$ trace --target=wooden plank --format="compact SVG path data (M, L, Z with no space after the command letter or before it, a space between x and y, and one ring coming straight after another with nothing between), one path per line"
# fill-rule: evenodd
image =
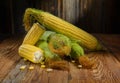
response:
M40 9L51 13L57 16L58 16L58 1L56 0L39 0L41 1L36 1L35 3L35 7L38 9ZM59 6L60 6L60 5L59 4Z
M28 62L23 61L25 60L21 60L16 66L6 77L3 81L3 83L9 82L10 83L12 82L17 83L27 83L25 82L30 83L57 83L55 82L60 83L67 83L68 79L68 74L67 76L68 72L66 71L62 71L54 70L51 72L47 72L46 69L42 69L41 70L40 65L38 65ZM25 65L28 66L24 69L26 70L20 70L20 66L23 66L21 65ZM34 70L30 70L28 69L31 65L34 66Z
M22 83L22 80L24 80L24 77L27 71L27 67L25 70L20 70L20 68L22 65L26 65L27 64L28 67L29 65L29 63L27 63L25 64L24 60L23 59L21 60L17 63L16 67L12 69L9 73L4 79L2 82L5 83Z
M101 34L95 36L97 36L97 37L103 44L108 50L109 52L113 54L114 58L115 56L117 60L118 59L120 62L120 56L119 58L120 50L120 43L119 45L120 39L120 35L115 34L117 35L113 34L115 35L104 35L106 34L102 35L103 34L99 35Z
M62 10L61 12L62 8L62 0L58 0L58 16L61 17L61 14Z
M18 38L13 39L15 38L13 38L9 38L11 39L7 39L1 42L0 45L0 81L3 80L4 77L10 72L12 68L14 68L17 63L20 59L20 57L18 55L18 49L17 49L21 42L22 41Z
M102 83L106 82L104 83L118 83L120 82L119 77L120 79L120 75L118 75L120 72L119 70L120 66L119 66L120 64L114 56L111 55L113 54L107 53L102 52L104 53L99 52L101 53L90 53L92 54L88 56L92 56L92 58L94 58L97 62L97 64L95 68L91 70L83 69L78 70L78 69L73 68L73 65L72 67L71 65L72 69L71 67L72 70L70 72L72 79L71 78L70 83L100 83L98 82Z

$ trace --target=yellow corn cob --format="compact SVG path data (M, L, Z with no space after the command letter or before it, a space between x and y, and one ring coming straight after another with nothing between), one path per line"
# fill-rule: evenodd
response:
M44 58L43 55L43 51L39 48L31 45L25 44L24 44L20 46L19 49L19 55L24 58L25 58L30 61L34 63L38 63L42 62Z
M34 23L32 27L28 32L25 37L23 41L23 44L28 44L33 45L37 42L40 37L44 32L45 31L42 26L39 25L39 23Z
M30 24L29 23L34 19L30 19L30 16L34 17L35 21L36 20L44 26L49 29L55 31L59 33L61 33L71 38L72 39L74 39L80 41L80 44L85 47L91 50L100 50L101 48L101 46L97 39L92 35L81 29L77 27L72 24L68 23L68 22L63 20L58 17L55 16L51 14L40 10L29 8L25 11L24 20L23 18L24 24L26 29L29 29L30 28Z

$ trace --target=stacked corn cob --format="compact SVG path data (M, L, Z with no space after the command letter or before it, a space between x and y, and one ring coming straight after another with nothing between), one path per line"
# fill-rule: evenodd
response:
M34 63L38 63L42 61L43 59L43 51L39 48L34 46L35 44L39 39L39 38L44 32L45 31L42 27L42 25L41 27L38 23L34 23L32 27L28 32L24 39L22 44L19 48L19 55L25 58L26 59L27 59Z
M81 29L69 23L68 22L61 19L49 13L41 11L42 10L33 9L30 8L26 9L23 21L25 26L25 29L28 30L29 30L31 26L30 26L32 22L32 20L34 21L33 19L37 20L38 22L42 24L42 25L48 29L52 30L56 32L61 33L71 38L72 39L74 39L80 42L80 44L90 50L101 50L102 48L100 44L96 38L92 35ZM31 17L32 19L30 19Z
M63 45L64 38L68 38L68 42L71 41L75 41L68 45L69 46L70 46L68 51L62 54L70 54L71 50L75 51L72 53L76 53L78 55L76 56L71 56L78 59L81 55L84 55L84 51L82 47L84 47L88 49L89 50L101 50L102 48L100 44L96 38L92 35L81 29L59 18L51 14L40 10L29 8L25 11L23 22L24 22L25 29L27 32L27 34L24 39L22 44L19 48L19 52L20 56L21 56L29 60L34 63L40 63L45 58L43 57L48 57L52 59L54 56L54 59L58 55L54 53L56 53L58 53L59 55L58 48L57 51L57 52L56 51L56 49L53 48L51 42L53 42L54 38L52 38L52 41L51 41L48 46L48 41L47 39L49 35L50 37L51 32L46 35L45 32L47 30L51 30L52 31L61 34L59 35L64 35L61 37L63 38L62 43ZM39 43L38 47L36 46L35 46L38 41ZM40 39L43 39L41 43L41 41L39 42ZM57 57L58 60L61 57ZM34 23L36 21L39 23ZM57 45L60 45L58 42ZM66 36L66 37L62 37L64 36ZM56 43L55 40L54 42ZM52 46L52 51L51 49ZM61 48L60 51L62 50ZM45 29L46 27L46 30Z

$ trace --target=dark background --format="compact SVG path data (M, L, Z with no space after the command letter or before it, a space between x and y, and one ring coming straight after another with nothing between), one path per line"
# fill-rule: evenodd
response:
M41 10L47 11L73 24L85 30L90 33L94 33L111 34L118 34L120 33L119 29L120 25L120 15L119 10L120 5L118 1L119 0L2 0L0 3L0 37L4 37L8 35L10 35L21 34L25 32L24 29L23 22L22 22L25 9L29 7L34 8L43 9Z

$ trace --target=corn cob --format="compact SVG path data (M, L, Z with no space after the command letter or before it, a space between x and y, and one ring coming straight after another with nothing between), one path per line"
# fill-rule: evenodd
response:
M27 9L26 9L23 21L24 23L24 27L25 25L26 30L29 30L30 26L32 22L33 19L34 22L34 18L36 20L44 26L49 29L55 31L59 33L61 33L71 38L72 39L78 40L82 46L83 46L91 50L101 50L101 46L97 39L92 35L81 29L77 27L72 24L68 23L68 22L57 17L51 14L40 10L29 8ZM32 19L30 19L31 17Z
M33 45L37 42L39 38L44 32L45 31L42 26L39 25L39 23L34 23L32 27L28 32L25 37L23 41L23 44L28 44Z
M31 45L25 44L24 44L20 46L19 49L19 55L24 58L25 58L34 63L38 63L42 62L43 58L44 59L43 55L43 51L39 48Z

